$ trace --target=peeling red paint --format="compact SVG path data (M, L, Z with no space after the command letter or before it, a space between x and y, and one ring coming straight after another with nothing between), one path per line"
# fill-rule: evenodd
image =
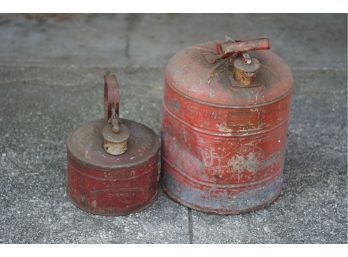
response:
M111 114L109 105L117 106L117 115L118 109L119 95L116 80L113 80L114 92L108 90L108 81L106 78L104 101L105 111L105 115L104 119L92 121L78 128L72 132L67 141L67 157L68 161L67 170L67 192L70 199L75 205L81 209L94 214L107 215L122 215L141 210L152 204L156 197L159 172L159 150L160 146L159 139L155 133L145 125L129 120L123 119L119 119L120 124L127 127L130 133L127 143L127 148L125 152L119 155L110 155L104 148L104 139L102 133L103 129L108 123Z
M187 206L203 211L224 214L245 212L261 207L275 199L280 193L286 145L292 82L292 76L289 68L279 57L269 51L251 51L250 56L259 60L261 65L254 82L248 87L240 86L232 75L233 55L229 57L232 61L225 61L216 68L217 63L211 61L213 55L220 56L216 51L216 43L210 42L183 50L173 57L166 68L163 110L162 133L162 153L163 187L170 197ZM212 70L217 71L215 77L211 78ZM265 48L266 44L264 40L260 44Z

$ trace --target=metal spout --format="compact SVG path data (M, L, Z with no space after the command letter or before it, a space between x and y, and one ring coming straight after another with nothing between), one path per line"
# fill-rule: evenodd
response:
M233 70L233 76L235 80L239 82L242 86L250 86L256 79L256 74L260 67L261 66L259 61L255 58L250 57L250 55L246 53L243 53L242 55L236 58L233 64L234 65Z

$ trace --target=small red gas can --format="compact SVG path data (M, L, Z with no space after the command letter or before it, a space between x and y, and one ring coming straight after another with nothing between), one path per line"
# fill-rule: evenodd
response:
M157 194L157 186L159 171L159 140L155 133L145 125L129 120L119 118L119 95L116 77L107 73L104 78L104 99L105 115L104 119L92 121L73 131L67 139L67 156L68 160L67 171L67 193L72 202L81 209L91 213L103 215L123 215L146 208L154 201Z
M280 194L282 183L282 176L286 147L292 83L292 76L289 68L276 54L266 50L271 47L268 38L244 41L210 42L193 46L177 53L169 62L165 72L165 81L162 128L162 166L163 174L162 185L166 193L176 201L184 205L201 211L222 214L234 214L250 211L271 203Z

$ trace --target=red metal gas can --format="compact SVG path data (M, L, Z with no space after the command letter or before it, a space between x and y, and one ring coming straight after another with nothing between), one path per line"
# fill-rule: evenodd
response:
M210 42L193 46L177 53L169 62L165 72L165 84L162 129L162 166L163 174L162 185L165 192L176 201L191 208L206 212L222 214L236 214L261 208L275 200L280 193L282 184L282 175L285 156L292 83L291 69L275 54L265 49L271 48L268 39L256 39L258 40L240 41Z
M104 78L105 82L104 89L104 96L105 118L89 122L71 133L67 141L67 156L68 160L67 171L67 193L72 202L81 209L91 213L103 215L123 215L146 208L155 200L157 193L157 186L159 171L159 139L153 131L145 125L129 120L119 118L119 94L117 81L115 75L107 74Z

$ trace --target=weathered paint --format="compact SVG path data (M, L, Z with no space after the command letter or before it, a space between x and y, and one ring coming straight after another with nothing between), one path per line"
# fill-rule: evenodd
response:
M67 157L68 161L67 170L67 192L70 199L75 205L81 209L94 214L107 215L124 215L133 212L142 210L148 206L155 200L157 193L157 189L159 169L159 149L160 145L158 136L151 129L144 125L136 122L120 118L121 130L123 125L129 129L129 137L127 140L127 149L123 154L117 155L110 155L104 148L104 139L102 133L103 128L108 124L110 110L106 104L105 118L89 122L73 131L68 138L67 143ZM118 111L118 98L117 100L117 113ZM108 99L107 93L105 99ZM109 94L109 96L117 94Z
M241 86L232 76L233 55L225 60L218 60L219 54L215 43L211 42L186 49L176 54L170 61L166 69L163 110L162 133L162 165L163 175L162 186L169 196L180 203L198 210L223 214L233 214L253 210L266 205L275 199L280 193L285 155L292 82L292 76L290 70L280 58L269 51L258 51L249 54L260 61L261 67L257 74L256 79L249 87ZM214 63L212 56L216 56Z

